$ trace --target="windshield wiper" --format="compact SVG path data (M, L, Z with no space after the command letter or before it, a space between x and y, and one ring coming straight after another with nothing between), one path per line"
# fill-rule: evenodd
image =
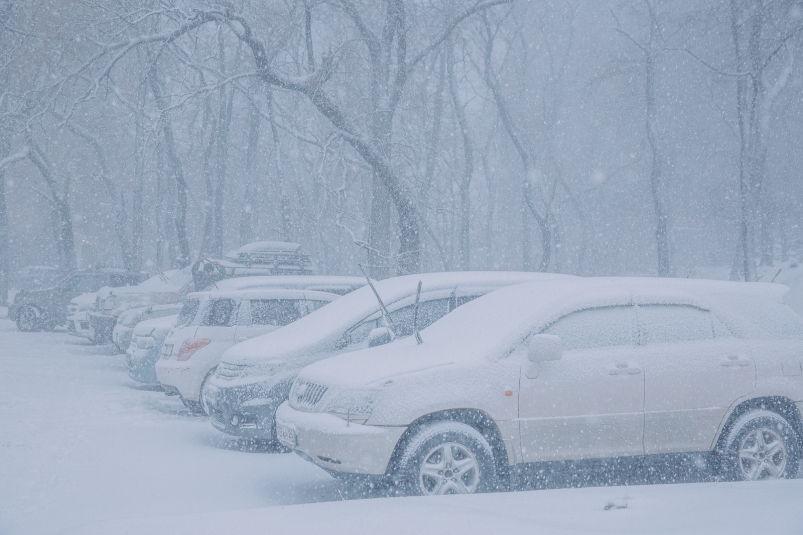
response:
M388 329L392 342L396 337L393 327L393 323L390 317L385 305L364 269L362 264L357 264L365 277L375 296L378 302L383 316L383 320L387 329Z

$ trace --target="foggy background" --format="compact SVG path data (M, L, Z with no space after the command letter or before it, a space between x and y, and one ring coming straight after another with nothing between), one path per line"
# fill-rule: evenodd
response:
M356 274L364 262L378 278L422 270L540 270L586 275L698 276L713 265L737 280L756 280L758 267L797 258L803 237L800 226L803 3L789 0L479 1L330 0L240 1L32 1L0 0L0 169L0 298L5 299L9 275L28 265L56 266L65 271L100 264L137 270L167 269L188 264L202 254L214 258L253 240L299 241L323 274Z

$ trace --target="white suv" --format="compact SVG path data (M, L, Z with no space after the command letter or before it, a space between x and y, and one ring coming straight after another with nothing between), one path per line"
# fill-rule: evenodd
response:
M426 495L490 490L507 484L510 467L526 463L705 451L726 477L753 480L796 476L801 452L803 393L803 323L781 300L788 288L771 284L636 278L592 278L523 284L501 289L460 308L421 332L422 344L411 339L322 360L303 369L294 382L288 399L276 413L277 435L283 443L332 473L378 475L397 481L409 492Z

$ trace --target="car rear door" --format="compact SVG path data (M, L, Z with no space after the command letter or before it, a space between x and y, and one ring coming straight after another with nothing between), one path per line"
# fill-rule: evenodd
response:
M639 344L644 353L645 373L645 454L703 451L709 449L717 430L729 407L740 398L750 394L755 386L755 365L745 342L733 336L723 324L708 311L697 307L680 305L639 305L637 309Z
M531 379L522 373L519 391L519 424L523 462L530 462L635 455L643 454L643 421L644 377L640 355L635 343L635 312L632 304L585 309L563 316L542 332L560 336L564 348L563 357L559 360L538 363L538 375Z

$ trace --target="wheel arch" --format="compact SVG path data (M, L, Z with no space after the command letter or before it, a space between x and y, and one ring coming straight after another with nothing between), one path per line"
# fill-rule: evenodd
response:
M798 442L803 448L803 418L796 404L789 398L782 396L764 396L745 400L737 404L730 413L724 424L721 428L714 444L714 452L721 452L728 435L734 424L740 417L752 410L768 410L777 413L786 419L793 428L797 436Z
M447 421L463 423L475 429L488 441L493 453L499 482L507 488L510 472L509 457L500 431L494 419L484 410L469 408L458 408L438 411L421 416L410 424L397 442L388 464L386 475L392 474L397 467L405 449L411 438L423 427L434 422Z

